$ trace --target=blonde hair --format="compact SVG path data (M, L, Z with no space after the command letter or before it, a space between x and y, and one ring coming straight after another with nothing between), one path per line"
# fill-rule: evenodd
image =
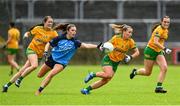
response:
M120 34L121 32L122 34L122 32L127 30L129 28L134 29L132 27L126 24L119 25L115 24L110 24L110 25L114 30L118 30Z

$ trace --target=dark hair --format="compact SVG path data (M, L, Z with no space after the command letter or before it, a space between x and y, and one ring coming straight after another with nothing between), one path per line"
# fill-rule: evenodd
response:
M160 24L161 26L161 23L157 23L153 25L152 28L152 33Z
M72 27L77 27L73 24L69 24L69 26L68 24L66 29L67 31Z
M164 18L171 18L168 16L163 16L165 17L161 18L161 20L162 22Z
M46 16L43 18L43 22L41 23L45 23L49 18L53 18L50 16Z
M44 24L42 22L41 24L37 24L29 28L28 31L31 31L34 27L39 26L44 26Z
M160 25L162 24L160 23L157 23L153 25L152 28L152 32ZM165 19L163 18L171 18L168 16L163 16L165 17L161 18L161 22Z
M60 24L62 23L58 24L52 29L57 30L59 30L66 31L67 27L69 24Z
M15 22L11 22L8 24L12 27L15 27Z
M48 19L49 18L53 18L50 16L46 16L43 18L43 22L39 24L34 25L27 30L30 31L37 26L44 26L44 21L45 23Z

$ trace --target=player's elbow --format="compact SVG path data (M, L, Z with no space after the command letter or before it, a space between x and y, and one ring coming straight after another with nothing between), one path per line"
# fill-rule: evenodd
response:
M134 55L134 57L136 57L140 55L140 53L138 49L136 49Z
M136 56L139 56L140 54L139 50L136 51Z

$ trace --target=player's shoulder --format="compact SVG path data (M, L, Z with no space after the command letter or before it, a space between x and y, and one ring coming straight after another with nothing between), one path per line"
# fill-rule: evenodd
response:
M163 29L161 25L160 25L154 30L157 31L162 31Z
M43 26L36 26L31 30L35 29L33 30L42 29L43 29Z
M133 38L130 38L128 39L129 41L134 43L135 42Z
M117 35L113 35L111 39L121 39L122 38L122 34L115 34Z
M7 31L11 33L12 33L18 30L14 28L11 28Z

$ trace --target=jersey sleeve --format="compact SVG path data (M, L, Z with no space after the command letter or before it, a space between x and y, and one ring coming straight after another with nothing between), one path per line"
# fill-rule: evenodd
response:
M79 40L75 40L75 47L78 48L81 46L82 42Z
M64 35L60 35L54 38L49 42L52 47L53 47L57 46L58 42L63 39L65 39Z
M137 46L134 40L132 38L130 41L130 49L134 49L138 47Z
M154 32L155 35L153 36L158 37L162 36L161 35L161 27L159 27L155 29L155 34Z
M34 29L35 27L40 26L44 26L44 24L42 23L40 24L38 24L33 26L28 29L28 31L30 31Z
M30 35L34 36L37 32L38 28L38 26L34 27L33 29L29 31L30 33Z
M116 37L116 35L115 35L107 42L111 42L111 44Z
M79 40L75 40L75 47L78 48L81 46L82 42Z

